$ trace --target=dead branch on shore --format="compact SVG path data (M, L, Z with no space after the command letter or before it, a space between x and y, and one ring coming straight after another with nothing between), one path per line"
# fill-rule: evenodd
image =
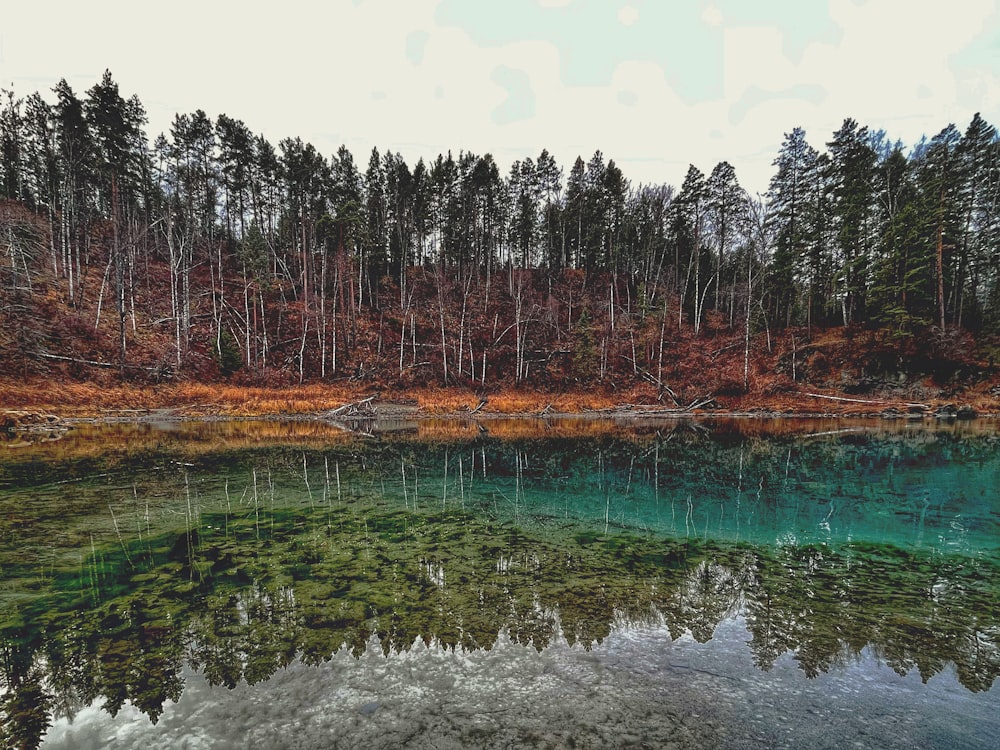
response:
M834 396L807 392L802 392L805 396L842 402L855 403L873 405L894 405L900 403L899 401L877 400L868 400ZM925 404L903 402L907 408L913 409L930 410L929 406Z
M377 407L373 404L375 396L371 396L357 401L348 403L336 408L327 411L323 416L328 418L337 417L369 417L377 414Z
M706 406L715 405L714 396L710 394L695 399L685 406L679 404L674 408L663 408L636 410L630 405L625 405L631 410L630 415L643 417L648 416L677 415L684 415L693 413L696 410ZM620 407L615 410L621 411Z
M68 429L59 416L35 411L21 410L9 410L0 413L0 432L10 433L19 432L48 432Z
M374 437L373 429L374 421L377 412L377 408L374 403L374 395L360 400L348 403L327 411L322 416L330 425L349 433L364 437Z

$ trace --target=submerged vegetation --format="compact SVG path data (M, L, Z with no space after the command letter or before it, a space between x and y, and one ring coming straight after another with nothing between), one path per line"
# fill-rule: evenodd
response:
M757 423L743 427L653 424L625 431L612 420L556 421L508 429L509 438L460 429L451 421L376 434L376 439L346 436L312 422L92 428L94 434L9 451L0 464L0 566L3 576L0 634L6 737L40 736L53 714L68 715L97 700L113 714L128 700L156 721L166 701L180 697L185 667L197 668L214 685L256 684L295 660L317 665L343 649L359 653L376 640L386 654L410 648L418 639L460 649L490 649L499 633L540 649L558 638L587 647L619 629L652 624L708 642L720 621L742 616L756 665L765 670L789 652L810 678L867 652L902 674L916 669L925 681L952 663L967 690L989 690L1000 671L1000 572L995 491L1000 452L996 431L965 425L929 431L902 424L895 434L842 424L836 434L814 423L813 435L765 435Z

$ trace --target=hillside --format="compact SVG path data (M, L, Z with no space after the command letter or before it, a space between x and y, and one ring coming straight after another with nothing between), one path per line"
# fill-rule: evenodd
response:
M233 271L219 278L203 265L192 274L191 324L182 357L178 356L170 296L162 294L170 275L168 261L151 251L135 258L123 322L105 273L112 263L108 244L93 240L73 297L47 261L53 241L46 220L15 201L0 202L0 228L6 245L0 325L0 376L5 384L0 408L39 404L79 408L104 402L100 389L115 394L105 408L124 398L137 408L215 403L222 412L316 411L373 393L388 398L418 397L426 411L472 408L482 396L493 402L485 410L528 411L554 403L562 410L598 409L624 403L706 408L815 411L879 410L867 401L974 404L979 411L996 411L997 355L1000 349L996 339L930 328L902 336L879 328L852 327L763 329L754 323L747 350L745 323L710 311L697 335L674 296L653 310L634 299L627 280L570 270L555 273L507 268L489 278L432 267L410 268L405 301L394 281L382 279L376 300L345 312L332 303L321 318L306 306L299 288L285 282L250 289ZM244 321L250 295L254 297L251 319L256 333L248 348ZM809 392L857 400L843 402L816 399ZM301 394L282 401L281 392Z
M366 394L465 393L498 409L496 396L533 393L543 409L558 394L578 394L581 404L647 403L676 408L812 410L816 400L844 408L968 401L993 412L1000 319L1000 189L1000 137L978 113L962 133L953 124L909 150L886 134L847 117L821 153L798 127L785 133L767 193L753 197L740 184L732 164L720 161L708 176L691 164L682 185L632 184L617 164L599 151L564 170L548 150L515 161L505 176L490 153L450 152L410 165L397 153L373 149L363 169L344 145L328 157L300 138L284 138L276 146L229 115L177 114L169 131L151 138L139 96L124 97L109 71L81 97L60 80L52 105L37 93L0 102L0 373L6 385L3 401L14 405L38 397L57 404L59 391L74 383L181 393L197 384L244 388L334 387L347 398Z

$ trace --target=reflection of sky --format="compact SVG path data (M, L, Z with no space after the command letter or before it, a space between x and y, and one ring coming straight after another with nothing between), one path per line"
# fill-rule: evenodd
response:
M329 156L343 143L363 162L373 146L400 152L410 163L451 150L494 154L501 167L547 148L567 171L578 154L586 160L597 149L616 161L633 182L680 184L690 162L707 173L723 158L733 163L741 180L753 191L765 188L782 134L803 126L813 146L822 147L847 116L910 145L954 122L962 131L977 110L993 124L1000 120L1000 20L996 0L963 0L935 11L896 0L514 0L333 0L327 3L285 0L279 12L259 13L229 4L180 0L145 16L124 0L63 4L55 24L46 4L10 3L0 23L0 81L22 96L39 89L44 95L63 76L82 94L109 67L127 95L137 94L149 110L151 135L168 130L174 114L200 109L239 118L274 141L298 135ZM174 53L150 55L151 34Z
M167 516L168 541L181 523L189 530L192 493L201 525L199 555L248 572L231 541L261 522L273 533L272 564L249 543L244 552L285 587L252 586L239 602L194 591L190 612L213 612L187 633L209 633L225 612L252 612L279 590L304 613L337 612L337 600L372 604L353 611L402 649L372 650L359 660L341 650L318 668L279 668L270 644L325 657L320 633L356 632L349 618L310 631L304 620L277 606L274 617L250 615L231 636L255 666L273 665L264 684L215 690L191 673L184 693L155 726L128 708L113 719L93 706L54 727L49 747L227 747L277 747L294 737L298 747L360 746L482 745L482 706L490 706L487 729L511 747L532 732L632 732L661 747L692 713L711 711L691 746L720 747L719 731L774 747L770 731L792 747L824 747L823 737L854 738L860 721L870 744L881 747L923 747L922 732L931 731L940 746L982 746L1000 727L995 691L971 695L955 681L954 657L967 688L970 675L986 688L996 673L991 567L973 562L984 550L967 549L969 560L859 548L841 553L822 544L758 557L745 547L726 562L698 562L698 546L678 557L650 533L640 509L655 507L661 521L694 538L720 536L742 517L744 534L784 521L837 534L851 518L850 503L875 506L875 516L853 527L863 543L874 526L908 538L914 529L935 533L932 504L949 530L965 535L978 519L987 524L985 554L995 548L997 452L971 440L964 451L927 439L869 444L856 430L848 439L820 433L796 443L712 441L702 436L655 445L609 442L596 462L582 450L547 440L548 453L517 444L515 456L493 444L432 446L388 433L369 457L359 443L324 444L323 450L255 450L241 461L228 440L224 461L159 445L163 456L143 452L136 476L114 469L121 505L85 504L102 510L107 543L124 545L118 524L131 512ZM404 545L368 534L418 501L421 509L451 508L520 515L527 533L508 536L506 524L477 525L465 516L443 517ZM583 517L631 525L646 537L636 572L609 546L607 556L588 557L597 537L575 535L571 524L579 509ZM415 632L453 644L470 632L494 615L484 633L530 634L534 643L512 643L503 635L489 649L407 648ZM309 540L331 539L331 567L300 584ZM122 601L178 602L172 560L169 576L142 574L166 586L165 596L124 595ZM571 645L581 633L600 633L612 612L611 634L590 652ZM186 473L147 472L150 465L169 466L171 455L186 457ZM225 424L174 426L199 433L233 436ZM368 614L390 599L380 587L392 589L393 615L379 622ZM62 510L84 482L57 485ZM263 488L266 465L268 508L258 519L257 476ZM100 481L90 489L108 499L105 466L95 466ZM614 608L596 603L594 591L605 586ZM555 530L551 547L529 521ZM95 528L74 511L74 528ZM214 512L227 514L224 539ZM216 649L226 662L235 650ZM126 643L128 627L113 636ZM902 665L903 678L885 663ZM818 484L836 476L836 487Z
M623 626L591 651L557 642L541 650L500 640L492 649L467 652L417 644L413 650L383 657L380 650L357 659L342 650L317 668L295 663L257 686L210 687L201 675L189 674L180 701L167 707L156 726L127 703L115 719L95 705L80 710L73 722L57 720L43 748L56 749L183 747L398 747L523 746L526 738L574 739L584 747L619 747L633 737L649 746L735 747L836 747L863 737L870 747L987 747L1000 730L995 690L979 694L966 692L947 670L923 685L916 668L901 678L866 649L859 658L846 659L837 671L806 680L791 654L781 658L768 673L756 669L746 643L750 636L741 618L722 622L706 645L684 636L673 641L665 628Z

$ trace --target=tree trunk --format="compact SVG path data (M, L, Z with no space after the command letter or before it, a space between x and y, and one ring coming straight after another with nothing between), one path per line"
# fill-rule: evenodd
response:
M937 297L939 312L939 324L942 331L945 331L945 306L944 283L943 258L943 217L944 191L943 188L940 195L939 210L939 215L936 238L936 261L937 283Z

